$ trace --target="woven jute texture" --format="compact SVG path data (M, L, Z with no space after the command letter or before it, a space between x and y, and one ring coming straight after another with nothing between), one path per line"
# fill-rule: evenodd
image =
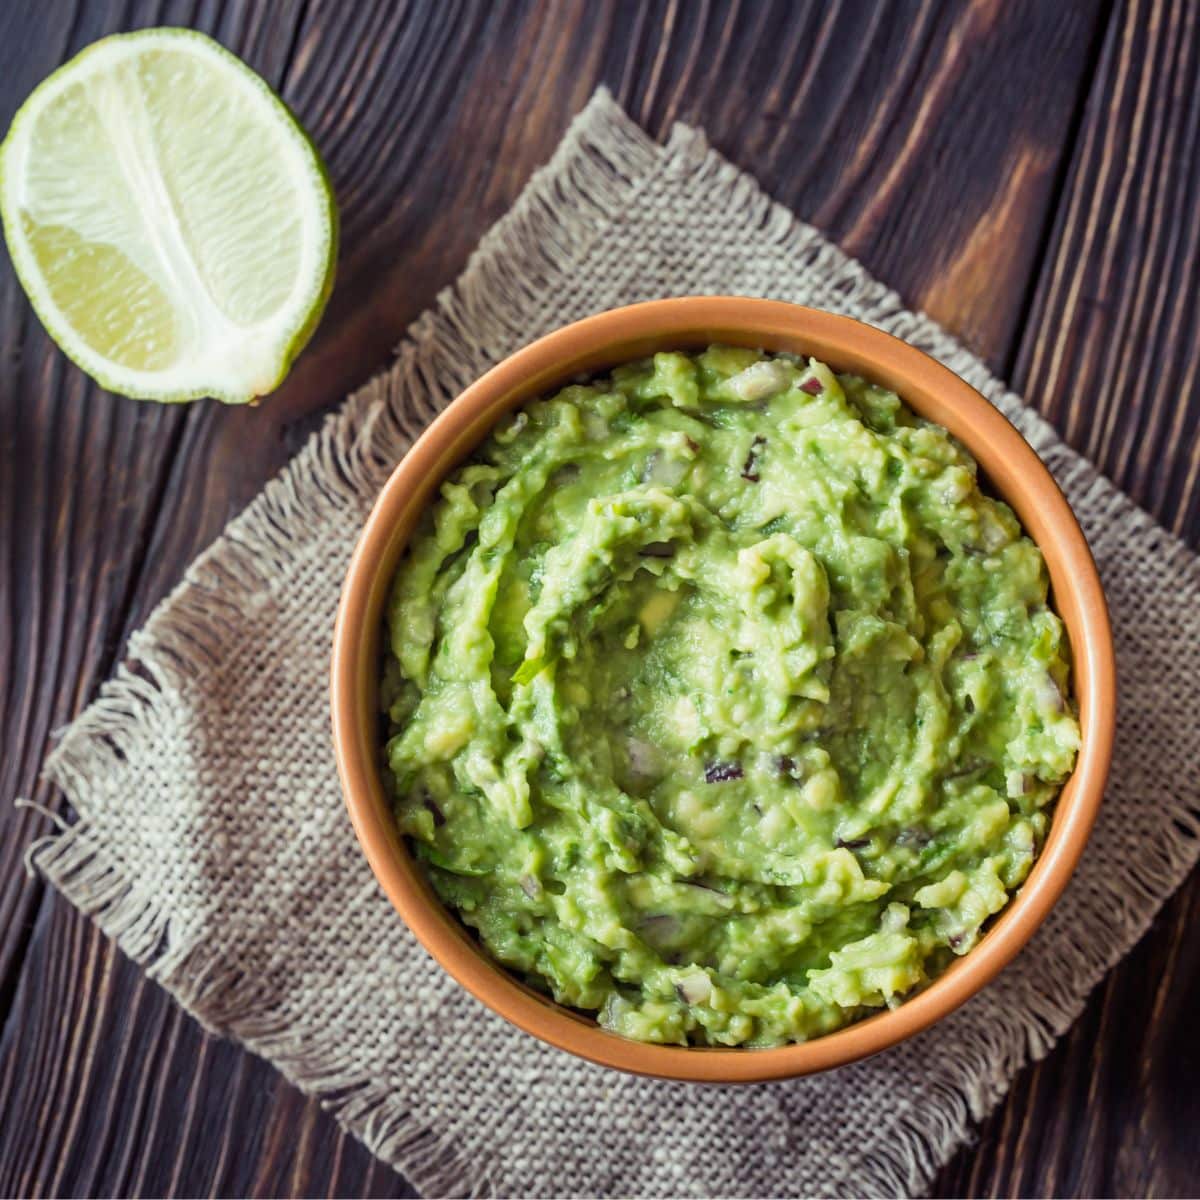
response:
M267 1058L424 1192L535 1195L833 1195L919 1192L1028 1061L1044 1054L1079 1012L1090 989L1129 948L1194 863L1200 846L1200 569L1195 558L1099 476L974 357L711 150L699 131L678 126L664 147L649 139L601 92L573 124L553 159L483 242L460 279L412 328L390 369L347 401L294 461L225 531L129 644L127 664L67 732L46 767L74 808L73 822L31 848L31 862L201 1021ZM1116 632L1122 702L1112 782L1080 872L1033 942L991 987L928 1032L882 1056L817 1078L745 1088L706 1088L624 1077L578 1061L510 1028L451 982L416 943L374 883L343 811L331 750L327 687L332 622L348 557L375 493L422 427L466 385L510 351L563 323L635 300L700 292L769 296L847 313L909 340L960 373L1011 418L1057 476L1084 527L1104 577Z

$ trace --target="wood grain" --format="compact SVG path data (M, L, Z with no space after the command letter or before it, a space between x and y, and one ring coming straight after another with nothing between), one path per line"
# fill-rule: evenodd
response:
M1194 539L1200 531L1200 409L1189 402L1200 383L1195 341L1200 330L1200 88L1200 8L1183 0L1134 0L1111 28L1071 172L1070 186L1059 212L1052 251L1041 274L1026 337L1022 339L1014 375L1073 443L1173 530Z
M912 303L927 308L995 366L1011 370L1060 426L1123 470L1136 473L1140 455L1119 454L1130 428L1150 442L1172 479L1156 493L1153 470L1123 476L1184 529L1194 509L1197 402L1135 400L1136 426L1118 403L1153 360L1135 345L1096 369L1096 340L1172 327L1154 280L1195 288L1195 6L1066 2L36 3L0 7L0 121L44 74L103 32L159 23L189 24L213 33L281 89L328 159L343 216L343 254L333 301L316 339L280 393L256 410L141 405L104 395L62 360L39 329L5 264L0 274L0 800L32 794L51 731L80 709L182 568L288 458L332 402L383 364L408 322L456 275L481 233L507 208L598 82L606 82L639 120L661 136L677 118L701 124L726 156L757 174L771 193L834 235ZM264 1063L205 1034L63 902L25 878L19 867L22 848L47 823L0 804L0 1194L411 1194ZM1154 1023L1178 1032L1200 965L1181 944L1195 898L1174 906L1048 1066L1033 1070L940 1181L941 1193L1120 1191L1139 1180L1176 1194L1185 1168L1175 1144L1198 1095L1154 1039L1130 1035ZM1176 396L1187 395L1187 349L1195 343L1195 295L1173 326L1157 343ZM1129 300L1105 298L1115 276L1131 283ZM1138 1143L1155 1146L1153 1171L1140 1165ZM1087 441L1100 410L1112 431Z

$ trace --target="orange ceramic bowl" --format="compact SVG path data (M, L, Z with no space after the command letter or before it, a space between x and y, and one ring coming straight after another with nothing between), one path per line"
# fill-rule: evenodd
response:
M367 859L385 892L423 945L459 983L507 1020L545 1041L597 1063L631 1072L690 1081L747 1082L790 1077L832 1068L883 1050L929 1026L986 985L1025 945L1063 891L1082 853L1101 800L1112 749L1115 711L1114 656L1105 599L1090 551L1069 506L1045 467L1013 427L977 391L928 356L886 333L844 317L771 300L702 297L656 301L603 313L558 330L512 355L463 392L426 431L391 475L373 508L348 570L336 625L332 665L332 712L336 755L347 807ZM504 413L586 372L598 371L663 350L702 347L713 342L810 355L893 389L919 414L946 427L970 449L994 490L1008 502L1043 552L1049 570L1054 606L1066 624L1073 657L1073 688L1081 719L1082 743L1076 767L1058 800L1047 841L1026 882L974 949L904 1004L809 1042L765 1049L679 1047L635 1043L608 1032L587 1016L557 1005L525 985L488 956L464 925L442 906L414 863L394 825L380 782L382 733L375 703L385 596L413 525L447 473L468 456Z

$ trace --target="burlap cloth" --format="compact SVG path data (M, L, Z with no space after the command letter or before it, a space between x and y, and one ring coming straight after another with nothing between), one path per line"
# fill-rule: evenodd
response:
M1127 951L1196 860L1200 836L1200 570L1194 557L1098 475L970 354L712 151L699 131L677 126L665 147L649 139L601 92L572 126L558 152L484 241L459 280L412 328L392 368L348 400L283 473L226 530L129 644L129 661L67 733L46 768L78 814L73 824L31 848L32 862L204 1024L261 1053L425 1193L762 1195L875 1194L919 1191L1030 1060L1045 1054L1106 970ZM456 986L417 945L374 883L344 813L330 747L327 677L332 623L347 559L376 490L426 422L472 379L519 346L568 320L637 300L692 292L771 296L848 313L910 340L964 376L1014 421L1054 472L1083 524L1104 576L1116 633L1122 698L1117 749L1106 802L1079 874L1030 947L983 993L932 1030L883 1056L817 1078L737 1089L678 1085L617 1075L576 1060L512 1029Z

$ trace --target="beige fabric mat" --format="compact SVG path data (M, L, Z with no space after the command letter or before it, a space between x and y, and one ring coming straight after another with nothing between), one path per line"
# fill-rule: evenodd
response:
M1200 570L1194 557L1083 462L970 354L712 151L699 131L677 126L665 147L647 138L602 91L572 125L557 153L483 242L459 281L412 327L392 369L355 394L207 552L129 644L129 661L67 732L46 768L68 796L78 819L31 849L31 861L203 1023L262 1054L426 1193L756 1195L919 1192L1030 1060L1045 1054L1105 971L1127 951L1195 862L1200 844ZM344 814L330 748L327 673L332 622L347 558L375 492L427 420L492 363L551 328L599 310L650 297L717 292L770 296L845 312L907 338L962 374L1013 419L1058 477L1086 530L1106 581L1117 637L1123 708L1111 785L1080 874L1031 946L989 989L938 1026L888 1054L818 1078L738 1089L678 1085L609 1074L517 1033L454 985L414 941L374 884Z

